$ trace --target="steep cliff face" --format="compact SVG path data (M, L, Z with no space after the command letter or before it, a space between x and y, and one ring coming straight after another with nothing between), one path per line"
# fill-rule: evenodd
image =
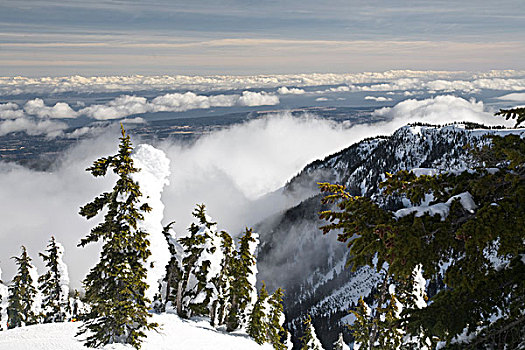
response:
M259 280L264 280L271 289L281 285L286 291L285 303L288 327L294 332L296 337L301 335L302 321L307 314L311 315L320 338L328 350L340 332L344 333L347 342L351 339L344 324L351 320L347 310L357 303L360 296L367 296L376 286L379 276L373 270L363 268L352 274L345 266L347 258L347 247L336 240L335 235L324 236L318 228L324 224L318 218L318 212L323 209L320 203L321 196L316 194L280 215L262 222L257 229L262 239L258 258ZM343 183L352 194L372 197L386 207L396 210L404 206L401 199L385 203L378 185L384 179L387 172L394 173L400 170L412 170L425 174L441 171L461 171L473 165L467 148L489 142L483 135L506 132L484 129L475 129L476 125L456 125L441 127L414 125L401 128L391 136L364 140L324 159L315 161L307 166L285 186L284 192L307 191L314 193L318 182Z

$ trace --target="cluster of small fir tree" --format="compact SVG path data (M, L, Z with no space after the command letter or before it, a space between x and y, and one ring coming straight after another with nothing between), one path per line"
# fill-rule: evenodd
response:
M149 249L148 233L136 228L138 223L151 208L146 203L137 208L141 195L139 185L132 179L132 175L140 170L133 166L131 138L122 130L118 153L112 156L100 158L94 162L93 166L87 169L94 177L105 176L110 169L119 177L112 191L103 193L80 209L80 214L88 219L92 218L106 208L105 220L91 230L90 234L80 242L79 246L84 246L89 243L102 241L103 245L99 261L91 270L84 281L86 299L90 306L90 311L78 335L88 332L86 346L96 347L111 343L125 343L139 348L146 331L153 328L157 325L148 321L148 309L150 302L145 296L147 285L145 281L147 272L144 264L151 253Z
M164 311L170 308L176 309L179 316L186 318L193 316L208 316L213 326L226 326L227 332L246 327L258 341L273 343L277 350L283 348L279 338L285 333L282 327L284 320L282 301L283 291L279 288L270 298L263 287L258 299L255 287L256 279L256 267L255 252L258 242L257 234L247 227L239 240L237 248L231 236L226 231L217 231L217 224L206 215L205 206L201 204L197 206L193 213L196 220L189 227L187 236L177 239L171 229L171 224L165 227L164 233L172 256L166 268L166 272L157 298L154 304L157 311ZM262 336L255 336L258 331Z
M159 309L164 310L170 307L175 308L180 317L203 316L210 317L212 324L216 326L226 324L229 331L245 326L247 319L247 310L256 300L255 279L255 259L254 254L257 241L255 235L251 229L246 230L239 243L239 250L235 249L232 237L225 231L218 232L216 223L211 221L205 211L205 206L201 204L192 212L196 220L188 227L189 235L176 240L167 225L164 232L172 256L166 268L166 274L161 287L159 303Z

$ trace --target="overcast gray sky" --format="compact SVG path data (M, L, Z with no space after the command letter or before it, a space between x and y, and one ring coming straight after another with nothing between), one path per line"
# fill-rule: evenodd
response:
M384 0L332 0L324 1L302 0L196 0L192 1L164 0L137 1L131 0L52 1L46 0L0 0L0 76L89 75L149 74L242 74L377 71L391 69L437 69L456 70L525 69L525 0L404 1Z

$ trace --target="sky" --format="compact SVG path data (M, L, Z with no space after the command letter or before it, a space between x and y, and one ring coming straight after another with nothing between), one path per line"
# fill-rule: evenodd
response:
M521 0L488 1L484 0L445 1L339 0L320 1L306 0L241 0L201 0L197 1L161 0L144 1L122 0L62 1L40 0L0 0L0 76L34 76L158 74L248 74L382 71L392 69L422 69L482 71L492 69L524 69L525 39L525 2Z

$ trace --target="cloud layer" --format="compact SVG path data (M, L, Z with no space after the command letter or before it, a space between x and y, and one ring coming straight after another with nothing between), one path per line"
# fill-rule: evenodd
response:
M83 115L96 120L108 120L119 119L139 114L161 112L181 112L194 109L208 109L214 107L223 107L244 106L249 107L271 105L276 105L281 102L277 96L264 92L245 91L240 95L198 95L192 92L164 94L149 100L144 97L129 95L123 95L112 100L105 104L94 104L76 111L66 103L60 101L53 106L47 106L42 99L38 98L29 101L22 107L15 103L11 102L0 104L0 136L13 132L25 132L30 135L45 135L49 137L63 136L67 125L62 122L57 122L52 119L73 119ZM129 123L145 122L141 117L123 121ZM77 137L79 132L74 132Z
M286 92L292 87L298 88L311 86L336 85L350 85L354 90L367 89L371 91L404 90L409 89L451 90L473 90L483 88L496 88L506 90L515 90L524 89L524 83L525 71L505 70L483 72L390 70L383 72L371 72L340 74L327 73L314 74L233 75L191 76L183 75L141 76L137 75L125 76L86 77L82 76L50 77L33 78L25 77L0 77L0 95L35 94L53 94L69 92L118 92L164 90L208 91L260 89L271 88L287 88L280 91ZM361 84L373 85L373 88L359 88Z
M247 225L252 225L268 215L294 204L309 193L304 193L294 198L283 197L277 190L308 163L368 137L389 134L409 122L421 122L442 124L458 121L469 121L496 124L510 123L492 116L482 102L470 101L452 96L440 96L432 99L404 101L391 108L378 109L375 113L388 118L388 122L350 126L309 115L272 114L205 135L192 144L164 143L155 146L164 150L171 161L169 183L161 196L165 206L164 217L166 222L176 220L175 229L182 233L191 221L191 212L196 203L205 203L213 219L218 221L220 228L235 234ZM111 188L115 180L114 175L95 179L83 170L99 157L115 153L118 131L115 126L110 126L106 133L94 139L86 140L67 153L53 172L37 172L12 164L0 163L0 198L10 198L0 203L0 211L5 219L0 227L0 263L8 281L15 269L8 257L18 254L20 245L25 244L37 262L37 252L43 249L50 235L55 235L66 247L65 260L69 265L74 286L78 287L80 280L97 258L99 247L75 248L78 242L102 217L86 221L78 215L78 209L97 195Z

